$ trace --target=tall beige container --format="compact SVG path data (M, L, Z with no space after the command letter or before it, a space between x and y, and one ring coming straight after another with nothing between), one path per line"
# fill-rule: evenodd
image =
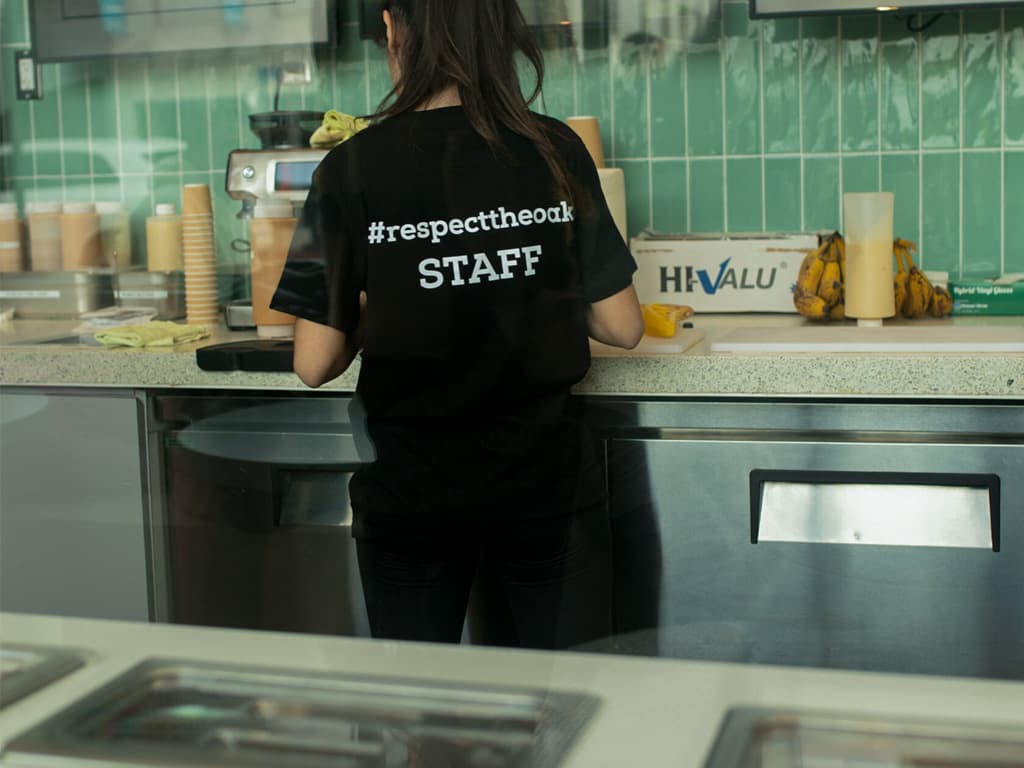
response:
M132 260L131 231L130 216L123 203L119 202L98 202L95 207L99 218L101 241L102 257L104 265L123 270L131 266Z
M19 211L16 203L0 203L0 272L21 272L24 268L24 252L22 240L22 231L23 227L19 217Z
M269 338L287 337L294 334L295 317L271 309L270 304L281 277L297 222L290 202L278 203L261 200L257 203L250 229L251 253L251 270L253 317L259 336Z
M179 270L183 270L182 224L173 204L158 204L155 209L155 215L147 218L146 225L147 270L161 272Z
M62 270L61 224L62 207L60 203L39 202L26 204L26 214L28 222L30 267L32 271L57 272Z
M99 218L94 203L69 203L64 205L61 220L61 235L62 267L64 271L73 271L107 266L103 260L102 246L100 236Z
M893 245L894 197L892 193L846 193L843 199L846 254L845 289L845 316L858 319L858 326L880 326L885 318L893 317L896 313L893 282Z

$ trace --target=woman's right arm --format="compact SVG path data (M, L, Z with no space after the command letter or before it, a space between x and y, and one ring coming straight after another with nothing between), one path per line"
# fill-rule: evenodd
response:
M633 284L607 298L590 304L587 313L588 330L591 337L600 342L625 349L634 349L642 338L644 333L644 323L641 308Z

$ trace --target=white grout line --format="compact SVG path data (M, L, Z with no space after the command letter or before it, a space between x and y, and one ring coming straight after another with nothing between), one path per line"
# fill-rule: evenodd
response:
M924 169L923 124L924 120L923 107L924 79L923 59L924 55L924 31L919 31L916 35L918 43L917 49L918 69L918 193L918 242L920 246L920 252L922 256L926 250L924 226Z
M878 161L878 191L884 191L883 186L883 94L884 73L883 64L883 44L882 17L880 13L877 19L876 71L877 90L877 139Z
M580 115L580 89L579 85L580 71L580 61L578 56L571 57L572 63L573 93L573 115ZM581 50L581 56L584 54Z
M646 82L646 96L648 163L648 227L654 228L654 198L653 157L654 153L653 138L652 81L652 62L649 48L645 47L644 55Z
M184 165L182 141L182 124L180 74L179 70L180 62L180 56L176 54L174 57L174 84L176 123L178 146L178 155L179 187L184 187Z
M804 154L804 104L803 81L804 49L803 26L803 18L798 19L798 132L800 171L800 231L806 231L806 184L805 180L806 168L806 160Z
M722 154L721 161L722 165L723 193L722 197L723 207L723 232L730 232L729 211L729 188L728 157L728 119L726 63L727 53L725 19L726 15L723 7L721 13L719 35L720 75L721 79L722 107Z
M212 168L214 164L213 137L213 128L210 75L210 66L204 66L203 70L207 123L207 138L208 160L208 166Z
M154 158L152 138L153 134L152 127L151 93L150 86L150 74L149 61L148 58L143 61L143 90L145 102L145 114L147 147L150 158ZM149 195L151 211L155 211L156 200L155 199L155 186L152 173L149 183Z
M28 143L32 161L33 179L38 178L38 167L36 145L36 141L31 141L26 143ZM35 101L29 102L29 128L30 136L34 138L36 133L35 118ZM36 185L33 182L33 189Z
M688 36L684 42L683 63L683 116L684 138L685 182L686 207L685 216L685 225L687 234L691 231L692 222L691 159L689 151L690 143L689 104L689 85L688 80L689 70L690 40Z
M368 41L364 41L363 46L363 63L364 75L363 79L365 84L365 99L367 114L375 112L376 105L371 104L370 72L369 71L369 47L371 43Z
M94 178L95 174L95 161L93 147L91 91L92 68L91 64L87 62L84 66L83 80L84 84L86 136L87 144L90 150L88 154L90 183L90 195L94 200L96 196L95 182Z
M244 120L244 112L242 104L241 85L239 75L241 68L239 65L236 56L234 64L234 81L236 100L236 120L238 127L238 147L241 148L245 146Z
M120 199L126 200L126 193L124 181L125 175L123 149L123 124L121 108L120 81L120 66L118 57L114 57L114 65L113 69L114 79L115 119L117 137L118 169L120 192Z
M1000 48L1000 148L1001 152L1000 175L1000 274L1006 274L1006 253L1007 247L1006 230L1007 226L1006 217L1007 202L1006 181L1006 100L1007 96L1006 79L1006 72L1009 42L1006 32L1006 9L1000 9L1000 28L998 37Z
M958 150L949 148L934 148L921 151L914 149L890 150L883 153L885 157L908 156L946 156L959 154ZM806 153L790 152L788 153L769 153L768 159L797 159L801 158L827 160L839 158L838 152L812 152ZM690 156L659 156L650 159L655 163L666 162L678 162L688 160L721 160L721 155L692 155ZM963 155L980 155L998 153L1002 150L997 147L977 147L964 150ZM874 158L878 153L874 150L859 150L844 153L843 158ZM730 154L730 160L758 160L762 156L758 154ZM1024 145L1020 146L1007 146L1005 151L1010 154L1024 152ZM648 157L621 157L619 161L646 162Z
M837 32L836 41L837 61L836 65L837 75L837 97L838 129L837 136L839 157L838 162L838 179L839 183L838 206L838 213L839 231L845 231L844 218L845 212L843 203L844 183L845 185L843 156L844 150L844 116L843 93L843 20L841 16L837 19Z
M616 135L615 85L614 81L615 77L613 52L611 46L607 47L608 57L608 78L610 143L609 152L611 164L615 166L617 147Z
M765 94L764 49L765 44L764 37L764 22L756 21L757 26L758 64L758 81L759 85L758 98L760 125L761 175L761 227L762 231L767 231L767 193L766 170L766 158L767 152Z
M64 140L63 115L63 101L62 94L63 90L62 71L62 66L59 62L54 65L57 121L58 145L60 167L62 176L66 176L66 166ZM66 202L67 189L66 185L62 185L61 190L62 199Z
M964 197L965 167L963 150L965 146L965 132L964 128L965 114L965 81L964 54L965 32L964 15L961 11L959 15L958 63L959 73L958 119L959 137L959 182L958 186L959 194L958 270L962 276L964 269L964 231L966 219L964 211ZM922 269L924 266L924 261L922 257Z

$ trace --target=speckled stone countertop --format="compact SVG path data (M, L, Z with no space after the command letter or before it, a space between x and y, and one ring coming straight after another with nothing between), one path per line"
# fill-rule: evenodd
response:
M1024 403L1024 353L774 353L744 354L711 352L711 343L738 327L789 327L806 322L797 316L721 315L695 317L695 326L706 334L704 339L682 354L652 354L596 351L589 375L575 388L579 394L641 396L798 396L910 398L1020 399ZM196 344L156 350L105 349L87 345L38 344L33 342L70 334L75 322L17 320L0 325L0 385L25 386L155 389L170 388L301 391L306 389L293 374L236 372L216 373L198 369L193 350L208 344L255 338L255 334L214 328L210 338ZM937 326L976 325L1024 327L1024 317L1001 318L962 318L912 321ZM325 392L352 391L358 376L358 362L344 375L321 390Z

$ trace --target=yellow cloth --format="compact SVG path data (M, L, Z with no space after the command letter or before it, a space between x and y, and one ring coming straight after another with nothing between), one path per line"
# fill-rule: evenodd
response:
M316 148L328 148L338 145L351 138L357 133L366 128L369 124L366 120L333 110L329 110L325 114L322 124L314 133L310 139L310 146Z
M122 346L139 348L144 347L168 347L176 344L199 340L209 335L206 327L201 325L181 325L167 321L151 321L143 324L115 327L96 332L95 339L107 347Z

